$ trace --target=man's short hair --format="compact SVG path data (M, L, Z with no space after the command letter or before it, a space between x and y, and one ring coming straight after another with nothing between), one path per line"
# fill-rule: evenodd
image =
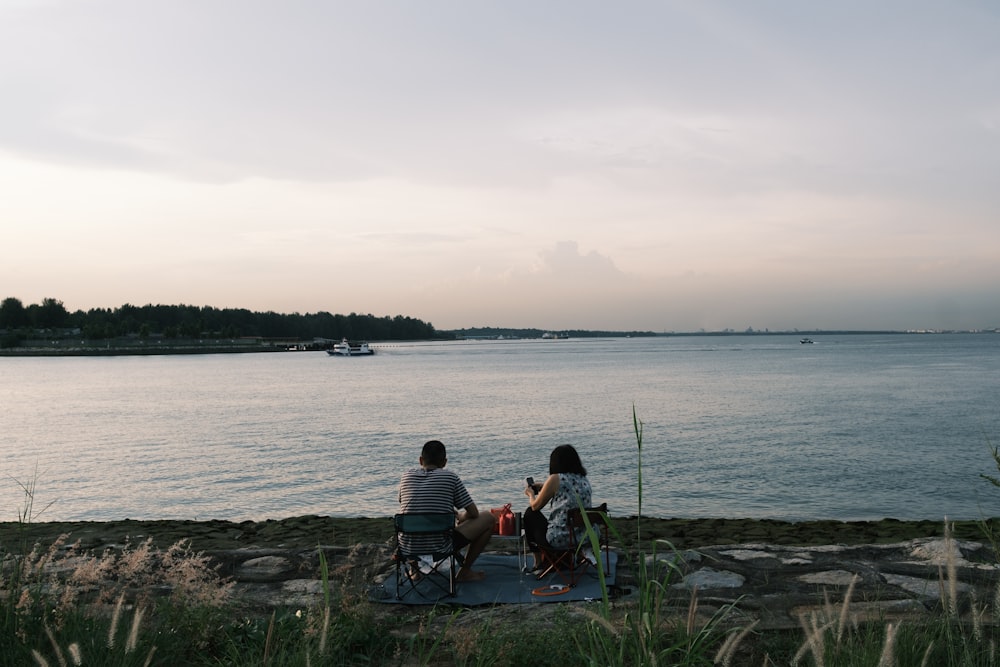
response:
M436 440L432 440L425 443L421 452L421 456L426 464L432 465L438 467L443 467L446 462L446 449L442 442Z

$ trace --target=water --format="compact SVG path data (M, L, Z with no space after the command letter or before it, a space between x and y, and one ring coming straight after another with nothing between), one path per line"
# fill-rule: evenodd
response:
M312 513L339 516L391 516L400 471L415 464L422 442L437 437L449 447L449 465L463 477L480 507L524 506L523 477L545 478L550 449L566 441L577 446L589 471L597 501L607 501L616 516L637 513L637 449L632 420L633 404L643 424L643 515L666 517L745 517L789 519L958 519L1000 515L1000 491L978 477L995 472L989 445L999 443L1000 335L815 335L815 345L803 345L793 336L751 336L424 343L383 346L374 357L351 359L308 353L82 358L0 358L0 520L15 520L27 501L21 485L34 485L37 520L188 519L260 520Z

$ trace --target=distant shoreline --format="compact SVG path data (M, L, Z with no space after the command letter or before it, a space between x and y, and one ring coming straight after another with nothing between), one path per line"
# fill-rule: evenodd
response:
M210 354L233 354L275 352L283 352L290 351L280 347L270 346L204 346L180 347L162 346L128 347L103 347L95 346L58 349L50 348L14 348L0 349L0 357L61 357L84 356L149 356L172 355Z
M146 345L133 343L112 345L107 343L79 344L71 347L30 345L21 347L0 348L0 357L61 357L84 356L141 356L207 354L230 354L315 351L323 351L325 347L312 343L297 343L290 341L280 344L218 344ZM574 332L570 339L625 337L660 338L705 337L715 338L722 337L809 336L904 335L955 335L1000 334L1000 329L969 331L947 330L936 331L860 330L745 331L679 332L646 333L639 335L622 332ZM448 338L433 341L442 343L492 340L492 336L483 335L463 338ZM488 329L508 339L520 339L508 330L509 329ZM385 341L390 343L413 342L427 342L421 338L419 341Z

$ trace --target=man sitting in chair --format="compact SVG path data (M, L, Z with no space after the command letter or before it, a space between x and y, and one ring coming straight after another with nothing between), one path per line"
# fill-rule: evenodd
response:
M431 440L423 446L419 460L421 467L408 470L402 476L399 488L400 513L445 513L458 511L454 539L454 546L456 551L468 545L468 549L456 577L456 581L477 581L485 578L485 572L471 570L477 557L481 554L491 537L496 519L492 513L479 511L458 475L444 468L447 462L445 446L439 440Z

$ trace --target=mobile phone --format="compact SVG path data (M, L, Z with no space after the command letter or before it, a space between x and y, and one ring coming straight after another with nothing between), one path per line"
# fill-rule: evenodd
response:
M533 477L530 477L530 476L526 478L526 483L528 487L534 487L534 482Z

